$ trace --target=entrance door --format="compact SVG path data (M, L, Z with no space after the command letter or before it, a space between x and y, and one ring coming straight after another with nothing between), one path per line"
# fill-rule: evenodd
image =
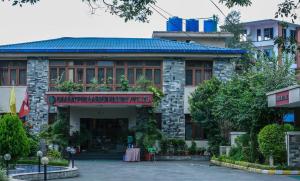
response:
M86 142L81 145L82 149L83 150L101 152L123 152L126 148L128 132L128 119L101 119L85 118L80 120L81 129L81 133L87 133L89 134L89 138Z

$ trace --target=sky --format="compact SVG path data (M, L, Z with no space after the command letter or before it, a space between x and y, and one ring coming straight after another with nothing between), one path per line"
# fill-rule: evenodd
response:
M63 37L146 37L151 37L153 31L164 31L166 28L166 20L157 13L152 14L149 23L143 23L131 21L126 23L122 19L117 16L110 14L103 9L99 9L94 16L92 15L87 5L80 0L41 0L35 6L27 5L23 7L12 7L10 2L0 2L0 44L7 44L40 40ZM173 15L185 18L196 18L211 17L214 13L220 17L220 24L224 22L224 17L209 0L157 0L157 5ZM218 3L218 0L214 0L227 15L232 9L241 11L242 21L248 21L274 18L275 11L277 10L277 4L284 0L253 0L252 7L242 8L237 8L229 9ZM300 24L300 19L298 18L296 23Z

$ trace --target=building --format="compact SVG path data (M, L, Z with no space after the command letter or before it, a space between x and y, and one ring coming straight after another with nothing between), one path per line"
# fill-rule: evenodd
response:
M287 24L287 28L282 25L282 21L271 19L267 19L265 20L261 20L242 23L242 24L244 28L243 33L241 37L241 41L243 41L250 40L253 44L256 47L264 52L268 56L279 56L279 58L282 54L282 51L279 49L277 45L274 45L274 39L277 37L282 37L286 38L293 37L299 42L300 42L299 36L296 35L299 34L300 29L300 25L291 23L283 22ZM297 68L298 70L297 63L300 59L299 54L295 60L295 62L292 66L293 69ZM281 59L279 59L280 63Z
M144 76L156 86L162 89L165 95L156 114L159 126L164 134L171 138L179 138L187 140L197 140L200 146L206 146L205 134L198 124L192 123L188 108L188 97L198 84L215 76L224 81L229 80L235 69L233 59L239 58L245 51L238 49L232 49L221 47L215 47L194 43L181 42L155 38L70 38L66 37L55 39L0 46L0 113L9 112L9 93L13 83L16 87L17 103L17 111L19 109L27 88L30 102L30 114L27 119L33 126L34 132L39 132L43 126L49 124L54 121L58 109L63 110L70 120L70 134L86 129L93 135L88 144L81 146L87 149L97 149L97 140L105 138L107 147L116 149L120 145L124 135L140 121L148 118L147 110L153 103L153 95L149 92L137 92L133 91L125 92L120 91L120 80L123 75L129 81L129 85L134 87L140 77ZM57 78L67 81L75 82L83 85L83 92L56 92L56 82ZM94 80L98 80L100 87L96 91L91 88ZM104 83L106 87L101 89Z

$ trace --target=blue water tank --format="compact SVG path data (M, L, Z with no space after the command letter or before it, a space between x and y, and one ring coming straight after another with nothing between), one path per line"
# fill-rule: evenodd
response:
M182 22L183 22L182 18L176 17L171 17L167 22L167 31L175 32L182 31Z
M206 33L213 32L217 32L217 21L210 19L208 20L204 20L204 32L208 32Z
M189 32L199 32L199 20L195 19L187 19L186 22L186 31Z

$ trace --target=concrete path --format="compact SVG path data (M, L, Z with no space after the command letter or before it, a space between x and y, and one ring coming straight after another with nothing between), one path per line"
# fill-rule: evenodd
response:
M214 166L210 166L208 162L151 162L129 163L118 161L111 161L96 160L92 161L76 161L75 164L80 170L80 177L71 179L65 179L65 181L297 181L300 177L280 176L273 176L251 173L245 171L237 170Z

